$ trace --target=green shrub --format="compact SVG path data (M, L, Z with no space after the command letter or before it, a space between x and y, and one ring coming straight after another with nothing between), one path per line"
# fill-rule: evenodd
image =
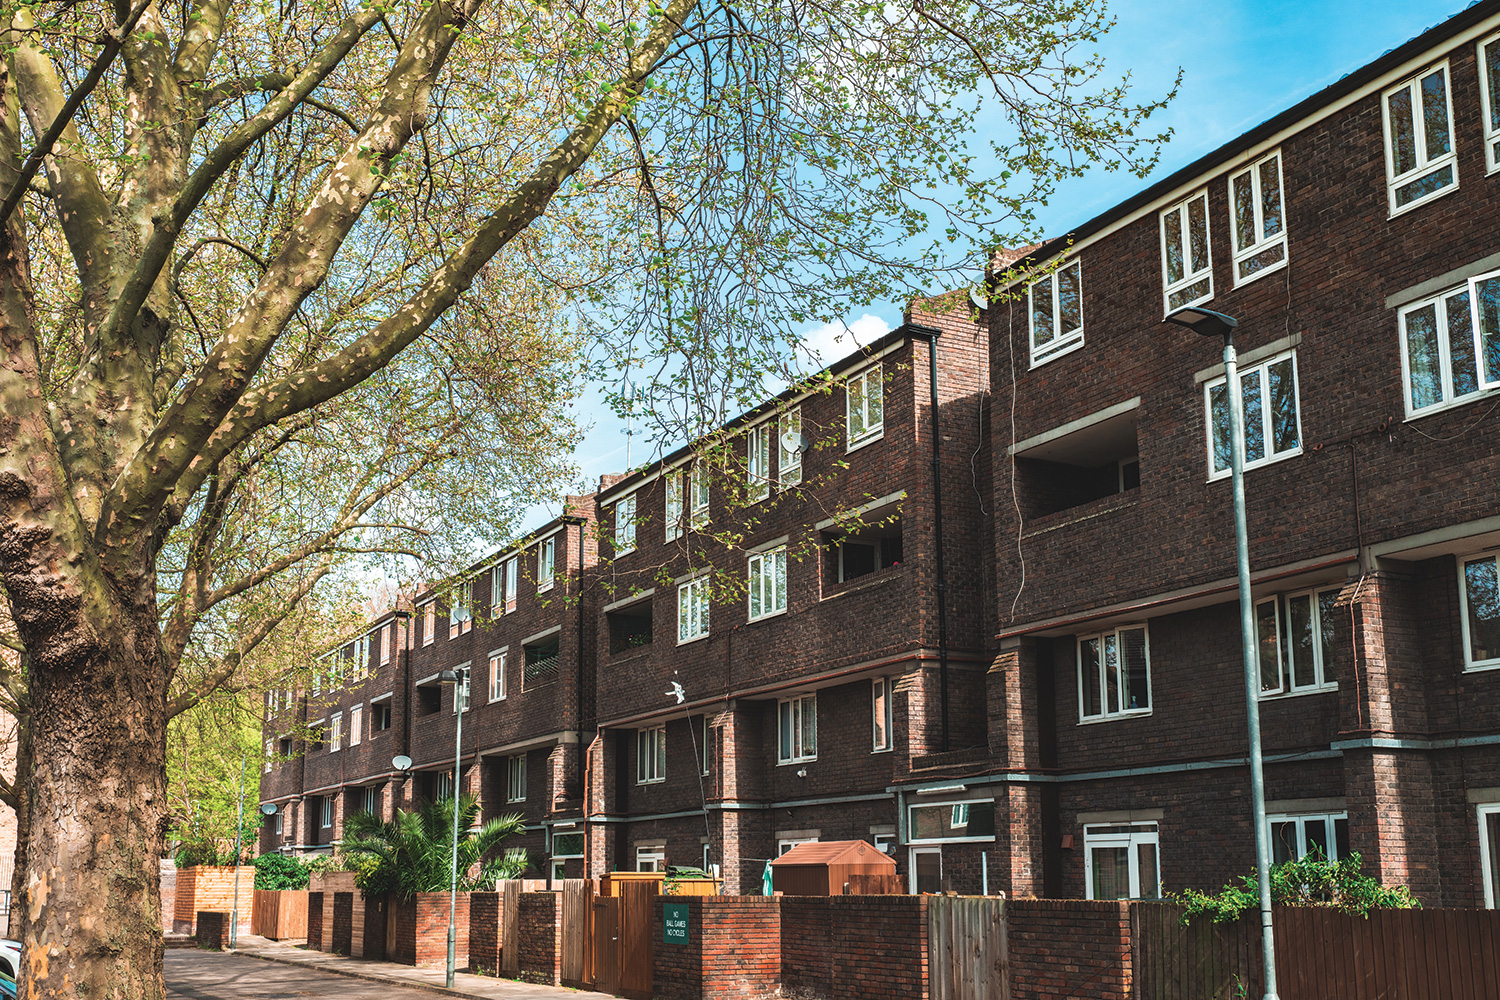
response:
M307 865L288 855L274 853L258 856L253 863L256 869L254 888L264 890L290 890L307 888L310 873Z
M1371 909L1392 908L1420 908L1420 903L1405 886L1385 887L1373 878L1360 874L1361 856L1356 852L1338 861L1328 861L1315 851L1302 858L1275 865L1270 872L1272 905L1323 906L1366 917ZM1191 888L1173 897L1187 906L1183 919L1186 924L1194 915L1205 914L1216 922L1234 921L1247 912L1259 911L1259 886L1257 874L1251 872L1226 885L1218 892L1211 895Z

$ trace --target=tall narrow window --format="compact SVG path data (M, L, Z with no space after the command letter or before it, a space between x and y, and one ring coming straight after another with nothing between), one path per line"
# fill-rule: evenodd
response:
M511 803L524 802L527 796L526 779L527 775L526 766L527 755L523 753L509 757L507 761L507 788L506 801Z
M800 408L794 408L783 413L778 420L778 479L782 488L798 485L802 480L802 463L803 455L802 432L802 422Z
M1246 169L1232 175L1228 184L1233 220L1235 276L1236 284L1241 284L1284 266L1287 261L1286 231L1283 214L1281 155L1278 151L1261 159Z
M638 744L638 784L661 782L665 777L666 751L665 730L663 726L637 730Z
M423 630L423 646L434 643L436 632L436 601L429 601L423 608L422 612Z
M893 722L891 678L875 678L872 682L872 721L873 743L872 752L886 751L892 749L892 734Z
M1481 848L1482 871L1484 882L1485 906L1490 909L1500 908L1500 804L1486 804L1477 807Z
M458 668L458 682L454 687L453 714L458 714L460 710L467 711L469 707L470 695L471 672L466 665L465 667Z
M1466 669L1486 669L1500 667L1500 560L1494 553L1478 557L1460 560L1461 583L1461 620L1465 652Z
M692 464L689 475L690 513L690 522L693 527L700 527L708 523L710 512L710 477L707 462L700 460Z
M508 657L508 650L499 650L491 653L488 660L489 672L489 701L494 702L506 699L506 672Z
M619 556L635 550L636 541L636 499L633 493L617 501L614 508L614 555Z
M678 588L678 608L679 644L705 637L709 634L709 615L708 590L709 578L704 576L680 584Z
M1081 263L1077 260L1030 284L1030 353L1032 367L1082 345L1084 336L1081 289Z
M754 620L783 612L787 609L787 551L784 545L770 551L751 555L748 560L749 594L748 618Z
M883 385L882 366L878 363L849 378L846 387L846 447L851 448L859 444L879 437L883 431Z
M1447 63L1429 69L1385 92L1383 102L1389 206L1392 215L1422 203L1458 185L1457 165L1451 127L1452 117Z
M362 739L363 705L355 705L349 711L349 724L348 743L351 747L359 745Z
M1480 44L1479 51L1482 78L1481 90L1487 169L1492 172L1500 169L1500 36L1494 36Z
M753 503L767 498L770 493L771 424L766 421L748 430L747 436L747 461L746 465L747 481L746 487L748 499Z
M504 582L503 592L505 613L516 612L518 595L519 557L512 557L503 564Z
M334 800L333 796L322 796L320 803L320 817L321 827L326 829L332 827L334 815Z
M712 736L712 728L709 724L709 718L706 714L692 717L690 722L695 743L694 749L701 774L706 775L710 773L711 758L710 743Z
M539 544L537 552L537 586L539 592L551 589L554 585L555 569L556 537L545 540Z
M1157 899L1161 897L1157 824L1086 825L1084 838L1087 898L1092 900Z
M778 708L778 764L784 764L812 760L817 758L817 695L813 693L779 702Z
M1403 370L1407 411L1411 415L1468 400L1500 384L1500 272L1477 276L1464 285L1403 308L1400 315Z
M329 752L338 751L342 748L342 713L335 713L331 716L329 730Z
M669 472L665 477L665 540L669 542L677 539L683 534L684 492L683 472L679 469Z
M264 773L270 773L272 769L273 739L266 739L264 745L264 760L263 767Z
M1213 288L1209 233L1207 191L1202 191L1160 213L1166 313L1213 298Z
M387 640L386 630L383 627L377 634L377 639L379 655L379 661L382 666L389 662L389 646ZM365 669L366 663L360 663L358 668L361 672Z
M1299 399L1294 351L1288 352L1239 371L1245 431L1244 468L1250 469L1301 453ZM1205 393L1209 431L1210 479L1229 475L1231 461L1230 442L1230 414L1226 377L1221 377L1205 384Z
M1115 718L1151 712L1151 696L1147 631L1145 626L1131 626L1098 635L1080 637L1078 648L1079 702L1081 721Z

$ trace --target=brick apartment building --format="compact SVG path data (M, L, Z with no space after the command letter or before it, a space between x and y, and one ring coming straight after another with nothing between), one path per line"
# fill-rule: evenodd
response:
M884 339L657 463L604 481L598 494L475 569L471 622L441 595L420 596L412 618L389 616L328 664L366 663L312 692L274 695L267 738L278 747L262 786L285 820L270 819L262 848L320 848L337 839L346 810L444 793L453 752L452 690L433 686L440 669L471 669L474 705L464 718L464 786L480 791L488 815L521 808L532 858L548 874L721 864L728 891L756 891L764 862L802 839L870 839L893 854L912 888L1095 898L1214 887L1254 866L1226 447L1227 397L1218 344L1162 322L1168 312L1195 303L1237 316L1242 394L1250 426L1246 476L1270 821L1277 855L1361 853L1367 872L1411 886L1429 906L1495 906L1500 899L1500 486L1500 0L1477 4L1066 235L1024 253L991 276L990 309L933 299ZM281 738L284 711L324 725L329 738L307 752ZM528 581L548 537L558 599ZM351 727L359 703L360 746L334 748ZM415 759L411 774L391 770L397 751Z

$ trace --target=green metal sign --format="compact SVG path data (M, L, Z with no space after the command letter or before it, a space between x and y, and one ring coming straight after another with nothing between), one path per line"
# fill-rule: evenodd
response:
M663 906L664 916L664 943L684 945L689 944L689 905L685 903L665 902Z

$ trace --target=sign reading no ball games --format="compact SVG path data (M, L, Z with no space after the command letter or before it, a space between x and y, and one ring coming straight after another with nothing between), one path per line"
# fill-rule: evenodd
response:
M673 903L669 902L663 904L664 917L664 943L684 945L689 943L689 905L685 903Z

